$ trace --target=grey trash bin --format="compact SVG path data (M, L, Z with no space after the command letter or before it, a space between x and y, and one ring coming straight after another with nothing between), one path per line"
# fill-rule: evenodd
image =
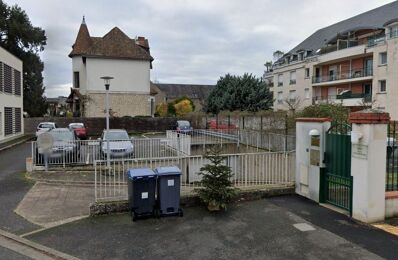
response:
M128 192L129 208L133 221L142 216L154 216L155 212L156 201L155 197L156 187L156 175L152 169L146 168L137 168L133 169L129 169L127 172L128 180Z
M170 166L166 167L159 167L154 170L158 177L157 190L158 211L160 215L176 215L183 216L183 212L180 206L180 181L181 171L178 167L174 166Z

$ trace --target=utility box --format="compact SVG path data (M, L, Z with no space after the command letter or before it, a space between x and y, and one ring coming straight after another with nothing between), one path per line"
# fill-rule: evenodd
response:
M167 167L159 167L155 169L155 173L156 173L158 177L157 192L158 209L160 215L176 215L183 216L183 212L180 206L180 185L181 171L178 167L174 166L169 166Z
M154 216L155 214L156 198L155 200L156 184L156 175L154 171L148 168L137 168L133 169L129 169L127 172L128 182L128 190L129 210L134 222L138 217L143 216Z

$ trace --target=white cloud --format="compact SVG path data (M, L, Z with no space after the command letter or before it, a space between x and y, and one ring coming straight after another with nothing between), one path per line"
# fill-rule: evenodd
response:
M220 76L226 73L240 74L246 72L250 72L258 76L262 75L265 60L271 59L273 51L278 49L287 51L295 46L318 29L392 1L390 0L340 0L330 1L308 0L281 0L277 1L267 0L175 0L171 1L157 0L120 0L116 1L96 0L85 1L77 0L62 1L46 0L5 0L9 4L17 3L25 10L35 26L40 26L45 29L48 37L47 47L42 55L45 65L45 75L46 95L51 96L64 95L72 76L70 59L68 55L75 38L83 15L85 15L90 34L94 36L102 36L115 26L119 27L130 37L141 35L149 38L152 55L155 59L151 77L161 82L178 83L215 83Z

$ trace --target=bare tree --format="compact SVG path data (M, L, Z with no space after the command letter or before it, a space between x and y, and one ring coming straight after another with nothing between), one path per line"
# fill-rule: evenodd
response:
M295 113L298 108L299 110L299 108L301 104L302 103L300 98L298 97L294 97L296 98L285 98L283 101L284 104L288 109L290 111L293 113Z

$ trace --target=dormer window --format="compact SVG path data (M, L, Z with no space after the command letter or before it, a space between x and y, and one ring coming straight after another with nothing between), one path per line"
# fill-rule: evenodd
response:
M390 38L394 38L398 37L398 25L394 25L396 26L392 26L390 29Z
M304 58L304 52L300 52L299 55L299 59L301 62Z

